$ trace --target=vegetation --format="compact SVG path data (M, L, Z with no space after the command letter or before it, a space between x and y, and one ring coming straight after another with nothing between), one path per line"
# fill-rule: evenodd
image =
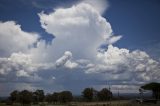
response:
M151 83L146 84L140 87L143 89L146 90L151 90L152 92L152 97L156 99L160 99L160 83L153 82Z
M47 101L45 102L52 103L56 103L54 104L59 103L64 103L71 102L73 98L72 93L69 91L64 91L60 92L56 92L52 94L47 94L45 100Z
M97 91L95 89L91 88L85 88L82 93L82 95L84 99L84 100L89 102L94 100L97 101L107 101L111 100L112 96L112 92L106 88L101 89L103 90Z
M47 94L45 98L45 101L49 103L55 102L52 94ZM57 98L58 98L58 97L57 96Z
M10 98L9 99L13 102L19 102L19 92L16 90L10 93Z
M94 94L94 89L92 88L85 88L82 93L82 95L86 101L92 101Z
M33 102L35 103L42 102L43 102L45 97L44 92L43 90L36 90L36 91L32 93Z
M44 92L43 90L36 90L35 92L31 92L27 90L24 90L20 92L16 90L12 92L11 93L9 98L12 102L13 103L18 103L25 104L29 104L34 103L32 104L37 104L44 101L44 100L49 103L55 103L59 102L60 103L64 103L72 101L73 97L71 92L69 91L56 92L52 94L47 94L45 97Z
M8 98L7 102L4 102L8 105L17 106L32 106L45 106L48 104L50 105L48 106L55 105L66 105L85 106L118 106L136 106L138 105L131 102L120 103L120 101L116 102L113 98L112 92L109 89L105 88L104 88L99 91L98 91L93 88L86 88L82 91L82 95L81 98L78 98L81 102L74 102L72 101L78 99L76 98L73 99L73 97L72 92L68 91L64 91L58 92L49 93L45 95L43 90L39 90L39 89L33 92L26 90L20 91L14 90L14 91L10 93L10 97ZM153 96L155 99L159 99L160 95L160 83L148 83L150 84L146 84L140 87L140 94L143 95L143 91L146 90L150 90L153 92ZM6 106L3 102L0 106ZM154 106L158 106L160 105L156 105ZM151 98L150 102L152 100ZM144 106L146 105L141 105ZM149 103L149 100L148 101Z
M36 104L44 102L53 103L55 104L60 103L67 103L72 101L73 99L73 97L72 92L69 91L55 92L54 93L45 95L43 90L37 90L33 92L26 90L20 91L14 90L14 91L10 93L10 95L9 100L13 103L19 103L23 105L26 104ZM82 93L83 100L88 101L93 101L93 99L96 99L100 101L103 101L111 99L112 95L112 94L113 93L106 88L101 89L103 90L97 91L92 88L85 88Z
M98 92L97 96L99 101L106 101L111 99L112 97L112 92L107 89L108 88L103 88L102 90Z
M32 101L32 92L31 92L27 90L24 90L20 92L19 95L19 102L22 104L30 104Z

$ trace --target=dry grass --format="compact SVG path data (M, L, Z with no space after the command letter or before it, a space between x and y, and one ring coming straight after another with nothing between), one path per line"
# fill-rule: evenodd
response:
M87 102L73 103L72 106L160 106L160 103L154 104L150 104L152 103L148 104L150 103L146 104L148 103L144 104L133 103L129 101L124 100L126 101L118 101L104 102L95 102L87 103Z
M33 105L30 106L160 106L160 102L156 103L158 104L147 103L143 104L133 103L129 101L112 101L110 102L73 102L69 104L53 105L55 104L47 104ZM4 104L0 104L0 106L22 106L19 104L7 105L3 103ZM27 106L29 105L24 105Z

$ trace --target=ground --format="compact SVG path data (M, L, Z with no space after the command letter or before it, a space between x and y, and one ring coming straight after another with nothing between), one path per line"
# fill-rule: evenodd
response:
M45 103L37 105L30 105L33 106L160 106L160 101L156 104L151 103L147 103L141 104L135 103L128 100L121 100L119 101L104 102L75 102L64 104L54 105L56 104L47 104ZM6 105L5 103L1 103L0 106L22 106L20 104ZM29 105L24 105L27 106Z

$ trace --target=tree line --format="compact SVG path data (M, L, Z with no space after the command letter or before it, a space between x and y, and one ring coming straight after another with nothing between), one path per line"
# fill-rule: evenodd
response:
M21 91L15 90L10 93L10 95L9 100L13 103L29 104L33 103L34 104L39 104L37 103L42 102L55 103L53 104L60 103L65 103L73 101L74 98L71 91L65 91L49 93L45 95L44 91L42 90L37 90L33 92L26 90ZM91 101L95 100L95 99L99 101L106 101L111 99L112 97L112 92L106 88L101 89L103 90L98 91L93 88L85 88L82 92L82 97L83 101L89 101L87 102Z
M15 90L10 93L9 101L11 101L13 103L29 104L34 103L32 104L36 104L40 102L57 103L65 103L73 101L74 98L71 91L65 91L49 93L45 95L44 91L42 90L37 90L33 92L27 90L19 91ZM85 88L81 93L81 101L85 101L89 102L94 101L108 101L112 99L113 97L112 93L109 89L105 88L104 88L99 91L98 91L93 88ZM140 87L140 93L143 94L143 91L146 90L151 90L152 92L152 97L156 99L160 99L160 83L153 82L144 85Z

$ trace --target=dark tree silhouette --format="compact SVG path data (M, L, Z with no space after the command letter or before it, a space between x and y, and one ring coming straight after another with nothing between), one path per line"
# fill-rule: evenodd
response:
M45 98L44 93L44 91L42 90L35 90L37 91L33 92L33 98L35 102L43 102L44 98Z
M159 99L160 97L160 83L153 82L151 83L146 84L140 87L145 90L151 90L152 92L152 97L156 99Z
M53 101L52 96L53 95L48 93L45 97L45 101L49 103L52 103Z
M69 91L62 91L61 93L60 91L58 98L60 102L64 103L72 101L73 97L71 92Z
M55 104L56 103L60 100L58 99L59 97L59 93L58 92L54 92L52 95L52 100Z
M19 102L19 91L15 90L14 91L10 93L10 97L9 97L12 102Z
M92 101L93 100L94 92L95 90L92 88L85 88L82 93L83 98L87 101Z
M32 101L32 92L28 91L29 90L24 90L20 92L19 95L20 99L19 97L20 101L20 103L23 104L30 104Z
M100 91L99 91L97 95L98 99L98 100L103 101L110 100L112 97L112 92L107 89L108 88L104 88Z

